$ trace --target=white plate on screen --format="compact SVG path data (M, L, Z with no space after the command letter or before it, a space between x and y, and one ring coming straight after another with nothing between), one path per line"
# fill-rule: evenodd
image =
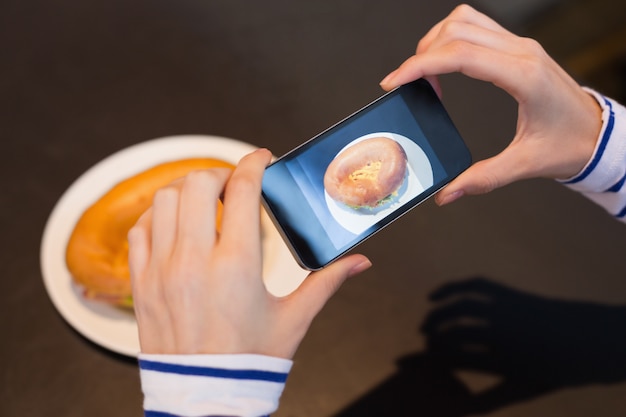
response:
M222 137L198 135L187 135L161 138L141 143L122 150L102 160L83 174L69 187L56 204L47 221L42 238L40 257L43 278L46 289L55 307L66 321L86 338L101 346L117 353L135 357L139 351L139 345L136 319L131 311L83 298L80 287L75 285L65 263L65 251L70 236L78 219L86 209L118 182L160 163L179 159L195 157L210 157L220 159L236 164L242 157L257 148L250 144ZM298 287L308 272L299 267L266 214L262 218L264 267L263 277L268 290L277 296L286 295Z

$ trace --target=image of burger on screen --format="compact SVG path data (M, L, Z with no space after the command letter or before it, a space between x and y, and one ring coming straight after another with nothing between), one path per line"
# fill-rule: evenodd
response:
M433 185L433 173L431 165L424 151L413 141L399 134L388 132L377 132L362 136L352 141L339 151L328 166L324 175L324 189L326 203L331 214L340 225L352 233L359 234L375 224L380 220Z

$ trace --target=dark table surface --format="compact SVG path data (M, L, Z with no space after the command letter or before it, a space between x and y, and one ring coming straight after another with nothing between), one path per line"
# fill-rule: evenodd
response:
M91 166L120 149L154 138L184 134L221 135L269 148L279 156L381 94L378 81L412 52L420 36L454 7L455 1L355 1L316 2L273 0L263 2L170 0L132 1L107 0L46 2L5 0L0 7L0 173L1 250L0 315L0 416L139 416L142 398L135 359L114 354L88 341L64 321L51 302L42 281L39 259L42 232L52 208L70 184ZM482 197L468 198L441 209L429 201L359 248L373 259L374 269L346 283L321 313L302 344L276 416L464 416L472 414L495 416L613 416L626 414L626 229L585 199L547 179L522 182ZM443 77L444 101L477 160L501 150L515 132L516 104L493 86L452 75ZM445 340L429 339L426 325L441 317L479 320L482 331ZM452 307L444 309L432 295L452 282L459 282ZM478 345L474 358L451 353L460 342Z

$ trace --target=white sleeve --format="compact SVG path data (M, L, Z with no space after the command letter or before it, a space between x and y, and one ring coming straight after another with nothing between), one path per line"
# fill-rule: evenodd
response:
M278 408L278 403L292 364L290 360L260 355L167 355L139 354L139 362L141 382L144 398L144 417L172 417L223 416L254 417L267 416Z
M613 216L622 222L626 222L626 188L624 184L626 180L626 108L617 102L589 89L585 90L595 97L602 109L602 127L594 153L584 168L574 177L560 181L569 188L582 194L601 206Z

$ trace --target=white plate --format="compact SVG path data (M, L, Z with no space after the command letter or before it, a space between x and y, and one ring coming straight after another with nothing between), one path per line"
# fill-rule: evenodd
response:
M46 289L55 307L68 323L88 339L105 348L124 355L137 356L139 349L136 319L131 311L84 299L79 288L75 285L65 263L65 251L70 236L77 221L84 211L113 186L126 178L160 163L178 159L197 157L212 157L236 164L242 156L256 149L253 145L230 139L219 137L194 135L168 137L149 141L135 145L115 153L93 166L74 182L57 202L45 226L41 244L40 259L43 278ZM307 274L295 261L270 220L264 214L263 227L264 281L269 291L278 296L286 295L298 287Z

